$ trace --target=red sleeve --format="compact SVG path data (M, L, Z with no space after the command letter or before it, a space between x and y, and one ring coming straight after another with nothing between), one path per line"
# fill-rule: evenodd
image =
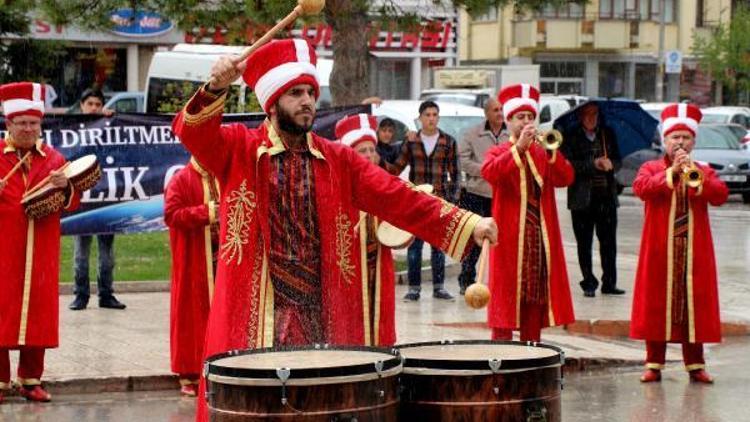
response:
M482 177L492 185L499 185L509 189L518 190L520 185L520 170L524 164L514 145L509 142L506 142L492 148L487 152L486 157L481 170Z
M570 186L573 182L575 176L573 167L560 150L556 150L553 154L551 159L552 161L550 165L551 181L553 186L558 188Z
M401 180L357 155L353 150L347 148L342 151L354 177L353 183L354 205L360 209L377 216L441 249L459 261L470 249L474 242L472 236L474 228L481 217L457 207L434 196L414 190Z
M226 180L226 172L230 165L233 156L232 152L244 143L246 127L237 124L225 126L221 125L226 94L219 96L207 92L203 86L196 93L176 116L172 124L172 129L174 133L191 153L204 167L221 180Z
M727 185L719 179L714 170L708 166L698 165L700 169L704 174L704 178L702 186L696 189L690 189L690 195L704 198L709 203L714 206L719 206L725 203L728 198L729 191Z
M633 184L633 188L634 194L643 200L649 200L661 196L671 196L673 188L673 178L671 168L663 169L659 168L658 162L651 161L643 164L640 168Z
M209 224L209 213L208 206L204 204L196 205L190 205L185 190L186 188L178 174L173 177L170 181L165 191L164 208L164 217L166 225L171 228L184 229L190 229L203 227Z

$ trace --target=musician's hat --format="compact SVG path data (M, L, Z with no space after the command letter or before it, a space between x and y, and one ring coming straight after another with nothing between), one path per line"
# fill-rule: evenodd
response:
M686 104L681 103L670 105L663 110L661 115L662 127L662 138L666 137L669 133L679 130L686 130L692 133L693 137L696 136L698 125L702 118L702 112L698 107L692 104Z
M294 85L303 84L310 84L315 88L315 98L319 97L319 81L316 67L317 57L314 49L306 39L285 39L283 40L275 40L261 47L249 56L247 60L247 67L243 75L244 82L253 89L264 111L268 113L270 108L278 99L281 95Z
M508 121L516 112L527 111L532 112L535 117L538 113L538 106L540 95L539 91L534 87L528 84L514 84L516 85L504 86L498 95L498 101L502 104L504 117Z
M343 144L354 148L360 143L366 141L370 141L377 145L377 133L376 135L377 122L376 118L367 114L362 113L347 116L339 121L336 125L335 130L335 135Z
M7 119L12 119L17 116L24 115L36 116L42 119L45 109L45 85L37 83L27 82L16 82L7 84L0 86L0 101L2 101L3 113Z

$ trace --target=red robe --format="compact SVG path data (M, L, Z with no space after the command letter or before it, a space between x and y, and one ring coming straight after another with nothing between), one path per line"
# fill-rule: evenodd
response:
M274 292L268 274L268 258L270 241L269 206L270 155L286 151L282 141L268 122L256 130L237 124L221 126L224 96L215 99L202 88L175 118L172 129L192 154L219 180L222 190L220 217L222 242L214 296L207 329L205 355L209 356L229 350L272 346L274 342ZM308 134L308 146L313 155L314 198L320 231L322 311L320 317L326 342L331 344L371 345L367 301L367 270L361 258L362 252L353 231L361 210L378 216L444 250L456 259L461 259L471 246L473 229L481 218L429 195L409 188L404 182L365 160L349 147L328 141L314 134ZM200 399L199 420L205 418L205 401Z
M172 255L172 276L170 318L170 334L171 368L173 372L183 375L200 375L202 368L203 356L202 352L214 280L213 255L210 224L217 222L217 216L212 212L210 188L209 184L217 181L193 161L173 176L165 190L165 205L164 214L165 222L170 230L170 244Z
M370 344L374 346L390 346L396 343L395 310L395 272L391 249L383 245L375 239L377 249L376 254L375 275L369 292L373 297L368 299L373 303L371 315L371 339ZM364 219L357 231L357 235L360 246L360 251L367 251L367 243L372 240ZM375 218L375 227L379 226L379 220ZM360 212L360 219L365 216L365 212ZM363 263L367 261L367 256L362 256Z
M49 146L39 141L31 156L31 166L27 176L21 168L12 176L0 194L0 225L2 232L0 239L0 250L2 254L0 261L0 341L0 348L38 347L43 348L54 348L58 346L58 304L59 298L58 283L60 248L60 212L35 220L28 218L21 203L24 192L43 180L51 171L60 168L66 161L62 155ZM0 139L0 177L5 177L19 160L14 147ZM79 205L79 193L72 192L64 209L71 210Z
M721 342L721 332L715 259L709 221L708 204L716 206L723 204L728 198L728 187L719 179L710 167L697 164L704 173L703 187L696 189L688 188L688 205L687 303L688 307L687 338L673 328L671 317L671 292L674 287L672 254L673 248L672 235L676 202L676 183L672 178L671 166L665 158L645 163L640 169L633 185L634 193L645 202L645 216L633 302L630 337L638 339L657 341L684 341L692 343Z
M493 187L493 199L492 214L499 227L498 245L490 249L489 287L491 295L488 311L488 325L492 328L519 329L521 316L522 269L524 229L520 223L525 220L527 201L527 183L536 183L541 189L540 203L547 274L548 310L542 326L554 326L575 321L557 213L554 188L569 186L574 180L574 169L558 150L550 159L544 149L534 143L522 157L511 140L494 147L488 151L482 169L482 175ZM530 168L533 178L527 179L526 164L533 164Z

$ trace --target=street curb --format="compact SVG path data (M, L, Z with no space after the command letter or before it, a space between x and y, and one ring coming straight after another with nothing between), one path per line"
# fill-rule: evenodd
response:
M114 281L115 293L141 293L170 292L170 280L157 280L153 281ZM445 265L445 279L459 276L461 269L461 265L455 263ZM73 295L74 283L59 283L59 295ZM421 273L422 283L433 281L431 267L423 267ZM407 271L400 271L395 273L396 277L396 283L401 284L408 283L408 276ZM92 283L90 295L97 295L98 290L95 283Z
M622 320L576 320L576 323L564 325L564 329L569 333L587 335L607 337L629 337L630 329L630 321ZM729 337L746 336L750 335L750 323L744 322L721 322L721 333L722 337Z

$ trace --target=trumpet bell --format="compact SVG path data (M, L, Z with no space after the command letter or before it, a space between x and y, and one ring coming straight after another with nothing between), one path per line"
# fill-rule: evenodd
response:
M537 136L537 140L541 145L541 146L547 150L552 151L559 149L562 144L563 140L563 135L558 131L553 129L546 132L542 133Z
M684 172L682 177L685 184L690 187L695 188L699 187L703 184L704 176L703 172L694 165L689 168L686 168Z

